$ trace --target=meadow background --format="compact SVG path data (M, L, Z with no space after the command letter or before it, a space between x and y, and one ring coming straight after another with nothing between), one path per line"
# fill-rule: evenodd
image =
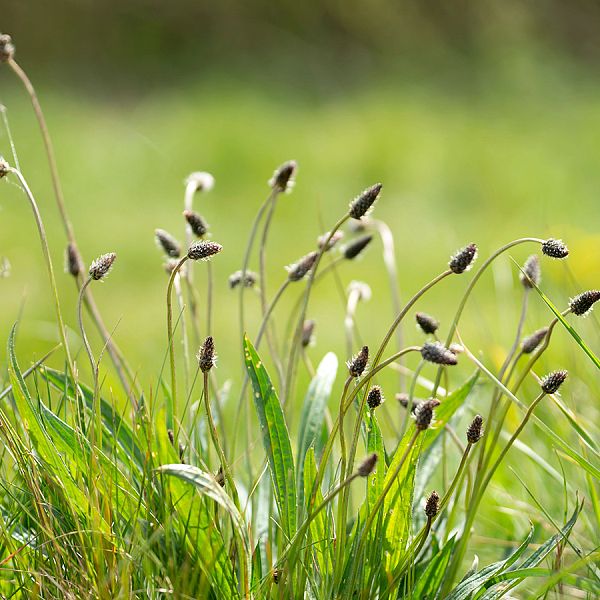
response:
M228 289L227 276L240 267L251 219L268 192L267 180L281 162L294 158L300 166L294 191L279 202L269 244L268 293L273 294L285 276L284 266L312 249L316 237L331 227L358 191L379 180L385 185L376 213L394 232L402 298L406 298L444 267L453 250L475 241L484 257L507 241L523 236L564 238L572 252L568 261L543 261L543 290L561 308L576 293L600 285L600 41L596 36L600 7L594 2L393 2L389 1L233 2L53 2L51 10L43 1L10 2L3 4L0 29L13 35L19 60L34 81L52 134L67 204L85 261L112 250L119 256L111 277L93 290L106 322L145 387L154 386L166 352L164 259L154 243L154 228L165 228L183 240L183 180L192 170L210 171L216 178L215 190L196 199L195 208L210 222L213 239L225 247L214 263L216 286L215 336L219 355L219 378L234 377L242 369L236 320L238 295ZM0 188L0 256L11 262L10 274L0 280L0 338L5 339L13 322L20 320L17 350L23 365L44 353L57 339L47 280L29 207L17 187L2 181ZM474 294L459 332L474 352L485 347L484 363L498 366L512 340L520 306L518 270L508 258L498 261ZM0 68L0 103L4 104L21 167L38 199L45 220L56 265L62 265L65 240L55 206L42 143L27 97L7 68ZM577 383L565 390L563 400L598 433L598 373L564 330L558 329L538 372L564 367L577 373ZM378 239L360 260L340 267L341 281L364 280L375 296L358 310L357 323L364 337L378 344L393 316ZM345 361L342 304L334 284L318 287L308 316L317 319L317 345L309 350L315 363L330 349ZM447 326L466 284L463 278L452 278L418 305ZM487 512L502 539L515 539L528 527L525 517ZM75 330L76 289L68 275L58 274L67 322ZM600 353L598 318L573 323L596 354ZM552 316L535 294L525 331L544 326ZM531 434L527 440L559 470L557 456ZM540 411L550 425L566 432L560 416L544 406ZM0 154L12 156L6 129L0 125ZM547 492L545 480L530 471L530 485L540 493ZM535 248L521 247L511 254L520 264ZM526 503L526 493L517 482L508 487L518 500ZM407 339L422 340L410 321L405 327ZM562 515L561 498L548 498L550 509ZM73 346L85 364L78 336L73 330ZM465 363L456 382L466 378L473 369ZM279 313L290 307L299 289L290 294ZM6 372L4 344L0 343L1 371ZM393 377L388 375L389 398L393 401ZM484 539L479 554L491 550ZM505 467L499 479L512 477Z

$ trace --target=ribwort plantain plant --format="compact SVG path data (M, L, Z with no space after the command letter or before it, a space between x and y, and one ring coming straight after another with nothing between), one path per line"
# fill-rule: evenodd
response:
M284 271L282 259L268 260L267 247L280 196L291 189L298 170L293 160L276 169L232 275L221 271L218 221L212 230L193 205L197 195L213 189L214 177L199 170L186 179L181 232L152 231L167 259L166 312L166 343L155 351L168 357L168 372L153 389L143 390L100 319L89 289L106 277L117 257L112 252L98 257L86 272L65 209L49 134L33 87L15 60L12 38L0 34L0 61L14 71L29 91L46 145L57 202L67 235L67 272L78 284L77 314L65 315L40 210L20 170L0 159L0 179L17 178L31 205L42 244L58 326L58 346L23 371L16 356L16 327L9 333L9 383L0 393L0 435L3 441L0 502L0 595L15 598L341 598L447 599L526 597L544 581L540 598L559 583L581 598L600 594L596 537L600 521L598 494L600 453L595 426L582 417L597 379L600 360L569 321L581 328L600 297L598 289L578 293L559 311L541 288L543 259L566 259L570 252L561 240L530 236L511 241L478 261L478 253L489 253L485 238L462 247L446 264L440 250L438 275L423 275L424 286L398 285L406 263L396 260L393 228L369 215L393 204L392 193L383 202L380 182L365 189L346 206L339 200L338 220L325 235L306 234L304 255ZM486 334L474 340L462 321L485 327L467 304L493 263L526 244L537 244L541 255L531 255L513 272L520 303L509 341ZM387 276L394 317L382 333L377 328L381 288L353 280L351 267L360 261ZM86 305L124 390L110 389L102 375L110 370L88 336L83 317ZM318 281L329 285L334 277L350 279L339 310L328 292L325 316L311 299ZM213 285L221 280L236 300L239 331L219 326L237 320L213 299ZM75 320L90 369L76 354L66 331ZM243 361L221 360L217 370L216 351L239 345ZM570 378L548 348L564 343ZM205 285L193 277L193 262L209 261ZM535 490L538 483L554 486L546 503ZM455 307L450 305L449 280L462 291ZM401 329L408 314L415 316L418 330ZM265 282L279 272L280 285L273 294ZM64 370L52 369L49 361L62 353ZM236 396L233 416L225 401L231 388ZM550 319L532 313L532 306L553 312ZM481 551L488 564L480 568L473 556ZM383 265L372 251L382 240ZM588 361L580 370L569 355L579 346L576 362ZM558 392L577 398L577 406L560 398ZM325 351L323 338L344 357ZM247 318L254 299L259 318ZM339 323L337 339L326 332ZM524 516L535 522L528 534ZM550 373L539 377L538 362ZM393 336L399 347L387 351Z

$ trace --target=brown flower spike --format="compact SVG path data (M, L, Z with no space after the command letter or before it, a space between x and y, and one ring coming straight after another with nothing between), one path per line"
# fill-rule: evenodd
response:
M216 242L200 240L193 243L188 250L187 255L190 260L207 260L222 250L222 246Z
M100 280L104 278L110 271L116 258L116 254L111 252L106 254L102 255L92 262L90 267L89 272L90 277L94 280Z
M360 377L363 373L367 366L369 355L369 350L368 346L363 346L357 355L347 362L347 366L349 371L350 376L355 378Z

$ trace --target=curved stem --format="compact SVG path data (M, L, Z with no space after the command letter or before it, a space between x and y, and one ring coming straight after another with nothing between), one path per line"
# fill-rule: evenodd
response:
M181 268L189 258L186 254L177 264L173 269L170 276L167 288L166 302L167 306L167 327L171 380L171 395L167 402L167 428L173 430L174 434L174 443L176 444L178 437L178 425L175 426L175 417L177 409L176 384L175 355L173 333L172 300L172 290L176 276Z
M77 307L78 321L80 331L86 352L88 356L92 370L95 371L96 364L90 344L84 328L82 314L82 308L83 300L86 289L92 281L92 277L88 277L84 282L80 290Z
M20 171L13 167L9 167L9 172L15 175L18 179L23 190L30 203L38 231L42 247L42 250L52 290L55 309L61 341L65 352L69 372L75 383L76 375L73 365L67 340L66 330L61 311L59 296L49 249L45 228L35 199L25 179Z

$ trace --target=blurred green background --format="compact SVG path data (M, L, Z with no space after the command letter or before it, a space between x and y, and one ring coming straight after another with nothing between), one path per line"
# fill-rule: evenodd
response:
M227 276L240 267L251 220L269 190L266 183L276 166L289 159L298 160L299 170L293 194L280 198L268 247L268 289L271 296L285 276L284 266L312 249L317 236L332 226L357 192L379 180L385 184L375 215L389 224L395 237L401 295L405 299L445 267L450 253L474 240L485 257L502 244L520 236L564 238L571 250L569 261L543 261L543 290L562 308L571 295L599 285L600 261L600 39L600 5L596 2L434 2L370 0L171 2L124 0L3 2L0 29L13 35L19 61L37 86L55 146L67 204L85 260L113 250L119 258L111 277L93 290L106 321L146 389L154 386L166 351L164 261L154 242L154 229L161 226L183 240L183 180L192 170L210 171L216 178L215 190L196 198L196 209L205 216L224 251L214 261L216 284L215 338L220 357L218 377L239 379L241 371L236 294L228 289ZM20 318L18 352L24 365L47 350L57 339L48 283L30 210L19 189L8 178L0 183L0 255L11 263L10 275L0 278L0 338L6 339L11 323ZM476 290L460 330L465 341L488 365L498 365L512 341L520 304L518 270L507 257L496 264ZM63 263L65 240L55 205L41 138L26 94L7 67L0 64L0 101L5 107L21 167L40 204L57 267ZM344 287L353 279L369 282L375 297L358 309L357 322L365 341L376 346L394 315L378 239L360 260L339 268ZM578 374L564 401L591 424L598 423L598 373L564 330L556 330L556 342L538 369L567 368ZM342 302L333 282L318 287L308 315L318 320L318 343L309 353L315 363L331 348L345 361ZM430 293L417 308L435 314L447 327L468 279L455 276ZM75 325L76 290L70 278L57 268L65 313L81 363L85 363ZM549 322L550 312L534 293L525 331L529 332ZM598 319L593 317L574 324L596 353L600 353ZM13 160L5 125L0 126L0 153ZM300 291L301 285L289 293L277 316L283 319ZM410 318L404 331L408 343L423 341ZM523 245L510 254L520 263L538 248ZM522 525L512 514L501 521L506 536ZM467 377L472 368L465 363L456 372L456 382ZM389 373L385 392L392 398L397 378ZM204 264L196 268L201 298L204 291ZM529 440L542 455L552 460L551 449ZM248 318L256 332L257 301ZM543 478L530 483L545 491Z

